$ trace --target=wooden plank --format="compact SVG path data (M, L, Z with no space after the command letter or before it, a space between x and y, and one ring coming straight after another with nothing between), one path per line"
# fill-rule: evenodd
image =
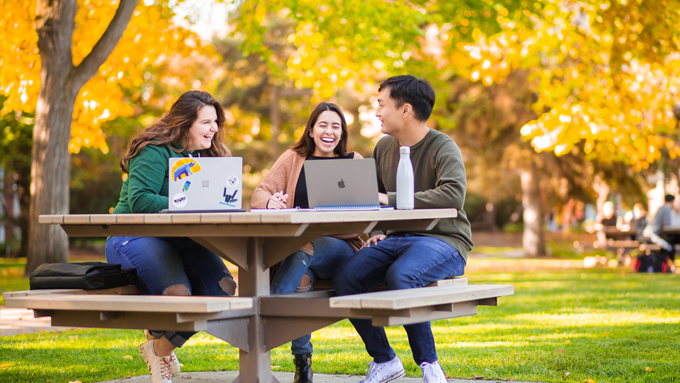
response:
M143 224L145 219L145 214L119 214L116 219L116 223L119 224Z
M201 214L182 213L184 214L172 214L172 220L173 224L197 224L201 223Z
M473 301L471 302L463 302L454 304L452 312L439 311L435 311L433 307L423 307L410 309L411 313L409 317L389 316L372 316L372 322L373 326L400 326L431 321L455 318L465 316L477 315L477 303Z
M106 215L104 214L98 214L96 215L91 215L90 218L90 223L93 224L115 224L116 222L117 215L111 214Z
M160 214L146 214L144 217L144 223L147 224L171 224L172 222L172 214L162 213L158 213Z
M514 294L514 287L510 285L465 285L457 286L441 286L418 289L398 290L393 290L336 297L330 299L331 307L382 309L388 309L392 310L409 308L430 306L476 300Z
M136 329L161 328L166 330L185 331L199 331L207 329L207 321L198 321L181 323L177 323L176 318L176 314L171 313L145 312L120 312L115 314L110 312L102 316L100 311L79 311L50 310L42 312L43 316L47 316L51 317L51 326L76 327L103 328Z
M134 285L125 286L107 289L93 290L71 289L51 289L29 290L7 292L3 293L3 299L6 300L13 298L19 298L21 297L54 294L79 295L137 295L141 294L140 290Z
M231 222L231 217L232 213L205 213L201 215L201 223L214 224L225 224ZM237 212L233 214L238 214Z
M62 221L66 224L89 224L90 222L90 216L86 214L76 214L72 215L65 215L64 217L64 221Z
M62 224L64 215L39 215L39 223L42 224Z
M249 224L257 224L261 223L261 214L257 213L242 213L238 214L233 214L231 217L231 221L232 223Z
M6 300L7 307L18 307L43 310L68 310L101 311L147 312L192 313L208 313L238 309L246 309L254 306L253 298L247 297L210 297L188 296L155 296L137 295L133 296L113 295L76 295L51 294L13 298Z

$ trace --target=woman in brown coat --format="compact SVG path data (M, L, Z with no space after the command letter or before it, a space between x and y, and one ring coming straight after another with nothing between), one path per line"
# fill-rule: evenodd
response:
M303 165L305 161L320 160L363 158L359 153L347 152L348 131L344 116L338 105L323 102L316 106L309 119L302 136L294 146L282 154L253 193L251 203L252 208L280 209L297 207L308 208L306 181ZM271 290L271 294L282 294L310 290L316 278L331 279L334 271L355 253L363 244L358 234L326 236L314 240L283 260L273 279ZM291 349L295 359L296 371L294 383L312 383L311 355L313 351L310 333L293 341Z

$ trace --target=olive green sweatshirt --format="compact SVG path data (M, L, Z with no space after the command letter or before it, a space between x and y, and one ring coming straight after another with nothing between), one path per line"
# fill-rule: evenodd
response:
M410 147L410 155L414 173L415 209L438 208L454 208L458 210L458 216L454 219L441 219L437 225L430 231L408 231L410 232L442 239L452 245L461 255L466 262L468 254L474 246L471 237L470 224L464 210L464 205L466 190L466 173L460 150L456 143L448 136L440 132L431 129L421 141ZM396 178L397 168L400 156L399 150L400 146L397 138L386 136L379 141L374 149L373 154L376 164L379 191L388 195L389 204L396 207ZM397 233L394 231L387 231L388 236Z
M168 187L169 183L168 170L170 157L188 157L190 152L186 151L178 153L174 152L170 146L166 145L158 146L149 144L142 149L137 157L130 160L128 164L129 173L127 178L123 183L119 201L112 214L141 213L155 213L168 208ZM200 151L195 151L192 155L197 156Z

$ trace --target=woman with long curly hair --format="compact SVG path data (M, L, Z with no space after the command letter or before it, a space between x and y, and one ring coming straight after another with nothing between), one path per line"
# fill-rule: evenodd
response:
M200 91L189 91L180 96L167 114L132 140L126 153L121 162L121 168L128 176L123 184L119 201L112 214L155 213L168 207L169 157L221 157L231 155L223 142L225 116L222 107L209 93ZM138 276L137 286L144 295L159 295L231 296L235 293L236 285L232 276L219 256L189 238L171 237L109 237L106 246L107 262L136 268ZM144 330L147 340L138 348L149 368L153 383L167 383L180 372L180 365L174 352L175 348L182 346L195 332Z

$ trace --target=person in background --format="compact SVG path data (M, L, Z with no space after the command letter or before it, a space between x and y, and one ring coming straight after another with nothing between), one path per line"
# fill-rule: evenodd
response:
M614 204L610 201L606 201L602 207L602 214L597 217L594 227L597 232L597 238L600 246L606 245L608 237L607 230L612 230L617 228L618 218L616 214Z
M661 252L669 262L672 273L676 273L676 268L674 264L675 258L675 250L676 238L666 236L663 232L664 228L672 227L672 218L674 206L675 196L669 194L665 196L664 203L657 211L653 218L647 224L642 233L642 241L651 242L661 247Z
M631 229L634 229L635 233L635 237L634 239L639 241L642 237L642 233L644 229L647 224L647 214L644 205L641 203L636 203L633 208L633 218L631 224Z
M337 296L364 293L383 283L391 290L421 288L434 281L463 274L468 252L473 248L470 226L464 207L466 188L466 173L460 149L448 135L429 128L426 124L435 102L435 93L431 83L410 75L389 77L380 85L376 115L382 123L382 132L386 134L377 144L373 152L376 165L381 204L396 206L396 176L401 146L409 146L414 176L414 209L435 208L456 208L459 216L451 219L442 219L429 231L374 232L362 249L335 273L333 280ZM364 383L388 382L405 376L403 364L390 346L384 327L373 327L370 319L350 319L364 342L367 352L373 359ZM421 369L424 381L428 383L446 383L446 377L438 359L430 322L404 325L415 362Z
M223 142L225 116L222 107L208 92L190 91L181 95L167 114L132 140L125 155L121 161L121 168L128 176L123 183L119 201L112 214L155 213L168 207L169 157L221 157L231 155ZM137 286L144 295L170 295L233 296L237 287L233 277L219 256L189 238L173 237L111 237L107 240L105 254L108 263L120 264L125 268L136 268L138 277ZM174 352L175 348L182 346L195 332L145 330L147 341L140 345L139 350L149 369L152 383L171 383L171 377L180 374L180 365Z
M348 137L347 125L341 109L335 104L323 102L315 107L298 142L279 157L258 187L254 190L250 204L254 208L278 209L298 207L309 208L305 174L303 166L306 161L323 161L341 159L359 159L363 158L359 153L347 151ZM331 279L335 270L350 259L364 243L359 237L362 233L339 235L327 235L314 240L283 260L274 275L271 287L271 294L282 294L309 291L317 278L324 279ZM311 363L313 349L310 333L292 341L291 349L296 367L294 383L311 383L313 378Z

